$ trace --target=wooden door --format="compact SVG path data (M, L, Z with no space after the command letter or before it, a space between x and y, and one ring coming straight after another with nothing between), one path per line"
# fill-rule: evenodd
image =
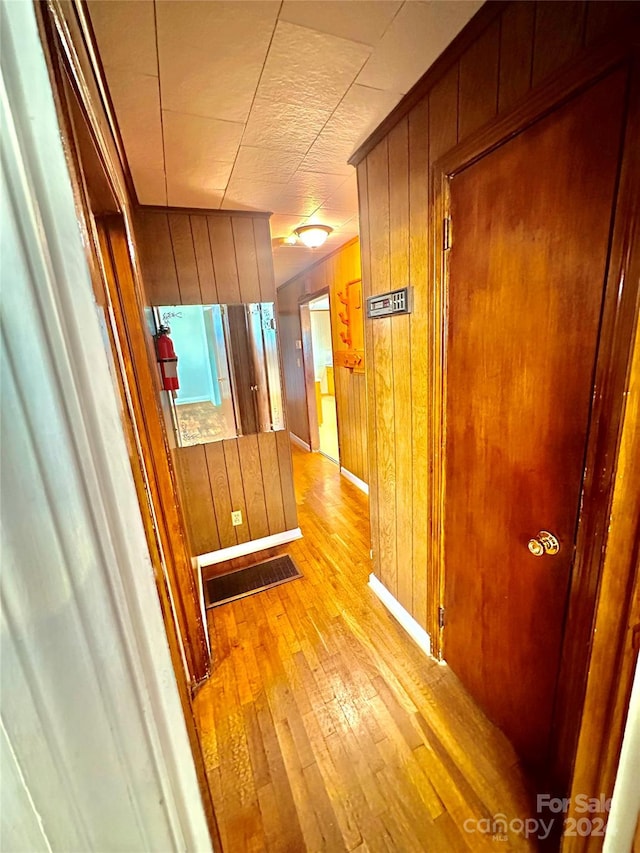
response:
M449 309L447 335L445 556L443 657L490 716L506 733L524 759L535 764L544 762L548 745L579 511L586 443L624 111L625 74L616 71L449 180L452 242L449 254ZM528 550L528 541L543 529L552 532L561 541L559 554L536 557Z

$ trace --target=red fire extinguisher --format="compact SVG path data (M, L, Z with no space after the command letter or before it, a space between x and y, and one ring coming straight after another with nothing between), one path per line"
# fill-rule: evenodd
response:
M155 338L157 356L160 367L162 382L162 389L174 392L179 389L179 385L177 371L177 365L178 359L175 353L172 340L169 336L170 328L161 325Z

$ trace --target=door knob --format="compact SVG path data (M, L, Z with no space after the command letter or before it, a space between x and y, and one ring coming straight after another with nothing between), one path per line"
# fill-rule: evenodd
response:
M546 530L542 530L533 538L528 541L528 550L535 556L541 556L545 554L554 555L558 553L560 546L558 539L553 534Z

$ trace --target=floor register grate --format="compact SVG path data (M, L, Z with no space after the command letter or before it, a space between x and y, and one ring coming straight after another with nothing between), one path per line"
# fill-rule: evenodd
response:
M212 608L253 594L303 576L290 556L284 555L252 566L210 579L205 582L206 600L206 608Z

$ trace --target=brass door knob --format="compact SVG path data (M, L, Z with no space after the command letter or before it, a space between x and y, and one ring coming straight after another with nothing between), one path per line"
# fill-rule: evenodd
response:
M558 540L553 534L546 530L542 530L533 538L528 541L528 550L535 556L543 556L544 554L553 555L559 553L560 545Z

